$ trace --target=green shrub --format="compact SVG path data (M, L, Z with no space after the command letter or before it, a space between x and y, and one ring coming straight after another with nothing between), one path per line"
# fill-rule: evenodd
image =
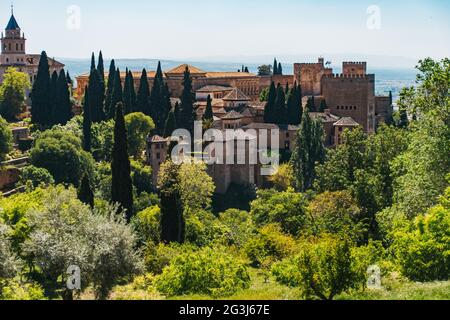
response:
M394 241L392 247L396 260L400 266L403 274L411 280L424 282L428 281L443 280L448 280L450 277L450 208L446 207L443 199L443 204L430 209L426 215L417 218L411 227L394 231Z
M295 240L291 237L283 233L278 224L271 224L261 228L256 236L253 237L246 245L244 249L253 266L260 266L266 259L271 258L271 260L281 260L291 255L295 252L296 244Z
M337 295L348 290L363 287L365 282L365 269L363 273L351 253L351 246L348 241L329 236L325 236L319 239L314 239L302 245L299 255L285 260L274 265L272 271L278 282L287 285L300 288L304 297L308 299L312 297L316 297L323 300L331 300Z
M155 243L159 243L160 239L161 229L160 223L161 215L160 209L157 205L146 209L140 212L132 218L131 223L135 231L138 238L139 243L142 245L150 241Z
M219 236L222 243L226 245L235 245L239 247L243 247L247 244L250 239L257 234L256 227L249 212L243 211L236 209L229 209L219 215L219 220L222 226L222 234Z
M215 297L229 296L241 289L247 289L250 285L250 277L245 266L237 260L233 256L223 252L223 248L204 248L198 251L182 254L175 258L168 267L164 269L163 273L156 278L156 286L159 291L167 296L171 296L191 294L206 294Z
M185 244L181 245L177 243L165 244L162 243L158 245L151 241L146 244L144 252L144 263L147 271L154 274L161 274L164 268L170 264L173 259L180 255L185 253L189 253L193 252L196 248L189 244Z
M52 176L48 170L43 168L39 168L32 166L28 166L23 169L21 173L21 183L26 186L28 182L31 182L31 185L35 188L41 185L41 184L46 186L52 184L54 184L54 180Z
M44 290L38 284L32 283L22 283L18 281L14 280L5 281L0 279L0 300L45 300Z

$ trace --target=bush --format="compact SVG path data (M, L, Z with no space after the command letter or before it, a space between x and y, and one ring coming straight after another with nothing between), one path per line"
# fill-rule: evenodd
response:
M145 166L139 162L135 161L131 162L132 177L133 185L136 187L138 194L145 192L149 193L153 191L152 178L152 168L148 166Z
M147 244L144 253L144 260L145 266L147 271L156 274L161 274L164 268L168 266L171 262L173 260L178 256L185 253L189 253L193 252L197 248L191 245L187 244L180 245L176 243L166 244L162 243L158 245L150 241Z
M223 244L228 245L235 245L239 247L244 247L248 242L251 239L257 234L256 227L254 223L250 214L245 211L241 211L237 209L230 209L220 214L219 220L222 225L223 229L223 233L219 235L221 239Z
M257 193L258 196L256 200L251 203L251 213L255 220L258 226L262 226L266 224L277 223L281 226L283 231L295 236L299 234L306 222L306 199L302 194L296 193L291 189L285 192L278 192L274 190L262 190Z
M164 269L163 273L156 278L156 287L162 293L168 296L172 296L190 294L204 294L219 297L229 296L241 289L247 289L250 285L250 277L245 266L230 255L222 252L223 248L205 248L195 252L182 254L175 258L168 267Z
M54 178L56 183L64 183L79 186L81 177L86 174L90 177L93 177L94 161L91 155L82 149L81 140L69 133L58 129L46 131L40 134L30 152L30 161L34 166L47 169Z
M296 243L293 238L283 233L279 225L271 224L261 228L256 236L253 237L246 245L244 249L253 266L259 266L268 259L275 260L281 260L293 254L296 248Z
M152 206L140 212L132 218L131 224L136 233L138 240L141 245L145 244L151 241L154 243L160 243L161 226L160 224L161 214L159 206Z
M21 184L26 185L30 182L33 187L34 188L35 188L41 185L47 186L53 184L54 184L54 180L52 176L48 170L43 168L39 168L32 166L28 166L23 169L21 175Z
M14 278L17 274L19 270L20 264L18 259L12 249L11 244L11 240L9 236L11 230L7 226L0 221L0 279L7 279Z
M399 229L394 231L392 249L396 260L400 266L403 274L411 280L425 282L425 281L448 280L450 276L450 208L445 205L445 199L442 199L442 204L430 209L426 215L418 217L410 227L405 229ZM450 199L446 197L446 202Z
M356 265L355 260L352 256L350 242L343 240L329 236L303 243L299 255L285 260L274 265L272 271L278 282L287 285L295 287L300 287L305 298L317 297L323 300L331 300L337 295L346 291L364 286L365 280L365 269L364 276Z
M13 136L12 132L6 120L1 117L0 118L0 162L5 161L6 157L7 154L12 150Z
M5 281L0 279L0 300L30 300L34 301L39 300L44 300L45 298L44 291L41 286L35 283L22 283L18 281L14 280Z

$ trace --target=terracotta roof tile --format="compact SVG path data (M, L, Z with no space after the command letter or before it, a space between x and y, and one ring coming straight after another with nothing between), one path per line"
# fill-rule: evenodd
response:
M251 99L247 96L240 90L238 88L234 88L231 92L224 97L223 96L222 100L227 101L251 101Z

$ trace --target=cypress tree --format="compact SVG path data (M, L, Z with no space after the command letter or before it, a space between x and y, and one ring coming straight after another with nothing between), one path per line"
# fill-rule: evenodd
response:
M176 242L183 243L185 239L185 221L183 213L183 207L181 203L181 197L177 186L179 179L178 172L179 166L171 162L170 163L170 167L166 167L168 178L160 188L161 192L161 240L166 243Z
M401 128L407 128L409 124L408 114L406 108L404 107L400 107L399 112L400 120L399 118L398 127Z
M277 70L279 75L283 75L283 71L281 63L278 63L278 70Z
M112 161L111 165L112 175L112 196L111 198L113 203L118 203L122 209L126 210L126 214L129 221L133 213L133 196L130 161L127 149L127 135L123 110L123 104L119 102L115 108L116 112L114 134L114 144L112 154Z
M156 132L161 135L163 134L165 121L166 121L166 117L164 117L164 110L165 106L164 95L164 90L163 75L160 62L159 61L153 85L150 96L151 116L155 123L156 127Z
M86 86L83 108L83 149L88 152L92 151L91 150L92 140L92 133L91 129L92 125L91 116L91 111L89 105L89 91L87 87Z
M286 124L287 122L287 117L286 112L287 114L286 105L286 99L283 87L279 84L277 88L277 93L275 103L275 114L276 118L274 123L279 124Z
M111 119L115 117L116 111L116 106L119 102L123 102L122 85L121 80L120 71L118 68L115 73L114 80L113 88L112 92L111 101L109 108L109 118Z
M56 86L56 90L55 103L52 117L55 124L59 124L64 125L72 118L72 104L70 98L70 93L67 79L64 70L61 70L57 80Z
M88 89L89 93L88 98L89 96L89 106L91 114L91 118L92 122L96 123L105 120L104 107L104 84L101 77L100 72L96 69L92 69L89 79L89 84Z
M212 100L210 95L208 95L207 100L207 102L205 110L203 117L203 120L208 121L212 121L214 116L213 117Z
M66 77L68 85L71 86L73 86L73 81L70 75L69 71L67 71Z
M180 128L179 124L180 124L181 121L180 120L181 114L180 105L178 101L175 104L174 108L174 112L176 123L176 129Z
M248 67L245 67L245 71L243 72L249 73L249 71Z
M32 113L32 122L42 128L45 124L46 115L47 107L50 103L50 97L49 93L50 87L50 77L48 59L47 55L45 51L43 51L40 58L37 75L31 92L32 106L31 115Z
M320 109L319 111L323 113L327 108L326 100L324 99L322 99L320 105Z
M142 74L140 79L140 83L137 95L137 111L141 112L147 115L147 116L151 116L150 97L150 92L147 73L146 69L143 69Z
M306 107L309 112L316 112L315 101L315 97L313 96L308 99L307 105Z
M80 188L79 186L78 193L78 199L82 202L88 205L92 208L94 208L94 193L93 193L89 179L87 175L84 175L81 181Z
M132 111L132 100L131 87L128 69L126 69L126 73L123 91L124 112L125 115L130 114Z
M189 68L187 66L184 73L183 85L183 89L182 94L180 100L181 100L179 118L179 122L176 123L180 126L178 127L188 130L192 136L194 128L194 122L196 119L196 114L193 106L194 102L194 97L192 87L192 80L190 74Z
M115 60L113 59L110 64L108 78L107 82L107 86L105 100L105 112L109 117L110 112L110 108L114 83L115 74L116 74Z
M268 96L268 100L265 107L264 118L264 122L269 123L276 123L275 102L277 94L277 90L273 81L272 82L270 86Z
M130 91L131 107L131 111L133 112L137 112L137 97L135 89L135 83L133 74L130 70L129 73Z
M56 124L57 124L56 116L57 102L57 89L58 75L56 71L55 70L52 74L50 82L50 101L47 107L47 111L45 119L45 124L48 126L52 126Z
M310 117L307 111L303 116L299 131L298 132L296 138L295 148L291 158L291 163L294 170L294 174L298 191L304 192L312 187L315 177L315 171L316 163L322 163L325 157L324 136L322 125L319 120L315 120Z
M97 66L97 70L98 70L103 81L103 82L105 81L105 77L104 75L105 71L104 67L104 63L102 51L100 51L99 54L98 62Z
M175 111L173 110L171 110L168 115L167 120L165 124L164 134L163 137L166 138L170 137L172 134L177 128L176 122Z
M92 53L91 60L91 65L90 69L91 71L95 69L96 69L95 59L95 55L96 54Z
M278 63L276 58L274 58L273 70L273 74L276 75L278 74Z
M302 113L303 109L301 103L301 99L300 95L301 95L299 86L295 83L294 86L290 92L288 99L287 106L287 116L289 124L294 125L298 125L301 123Z

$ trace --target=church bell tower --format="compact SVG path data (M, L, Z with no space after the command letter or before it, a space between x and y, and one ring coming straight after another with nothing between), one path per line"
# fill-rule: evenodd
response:
M1 42L1 65L22 66L26 64L26 55L25 46L26 40L14 16L13 6L11 6L11 17L9 21L5 30L5 34L2 33Z

